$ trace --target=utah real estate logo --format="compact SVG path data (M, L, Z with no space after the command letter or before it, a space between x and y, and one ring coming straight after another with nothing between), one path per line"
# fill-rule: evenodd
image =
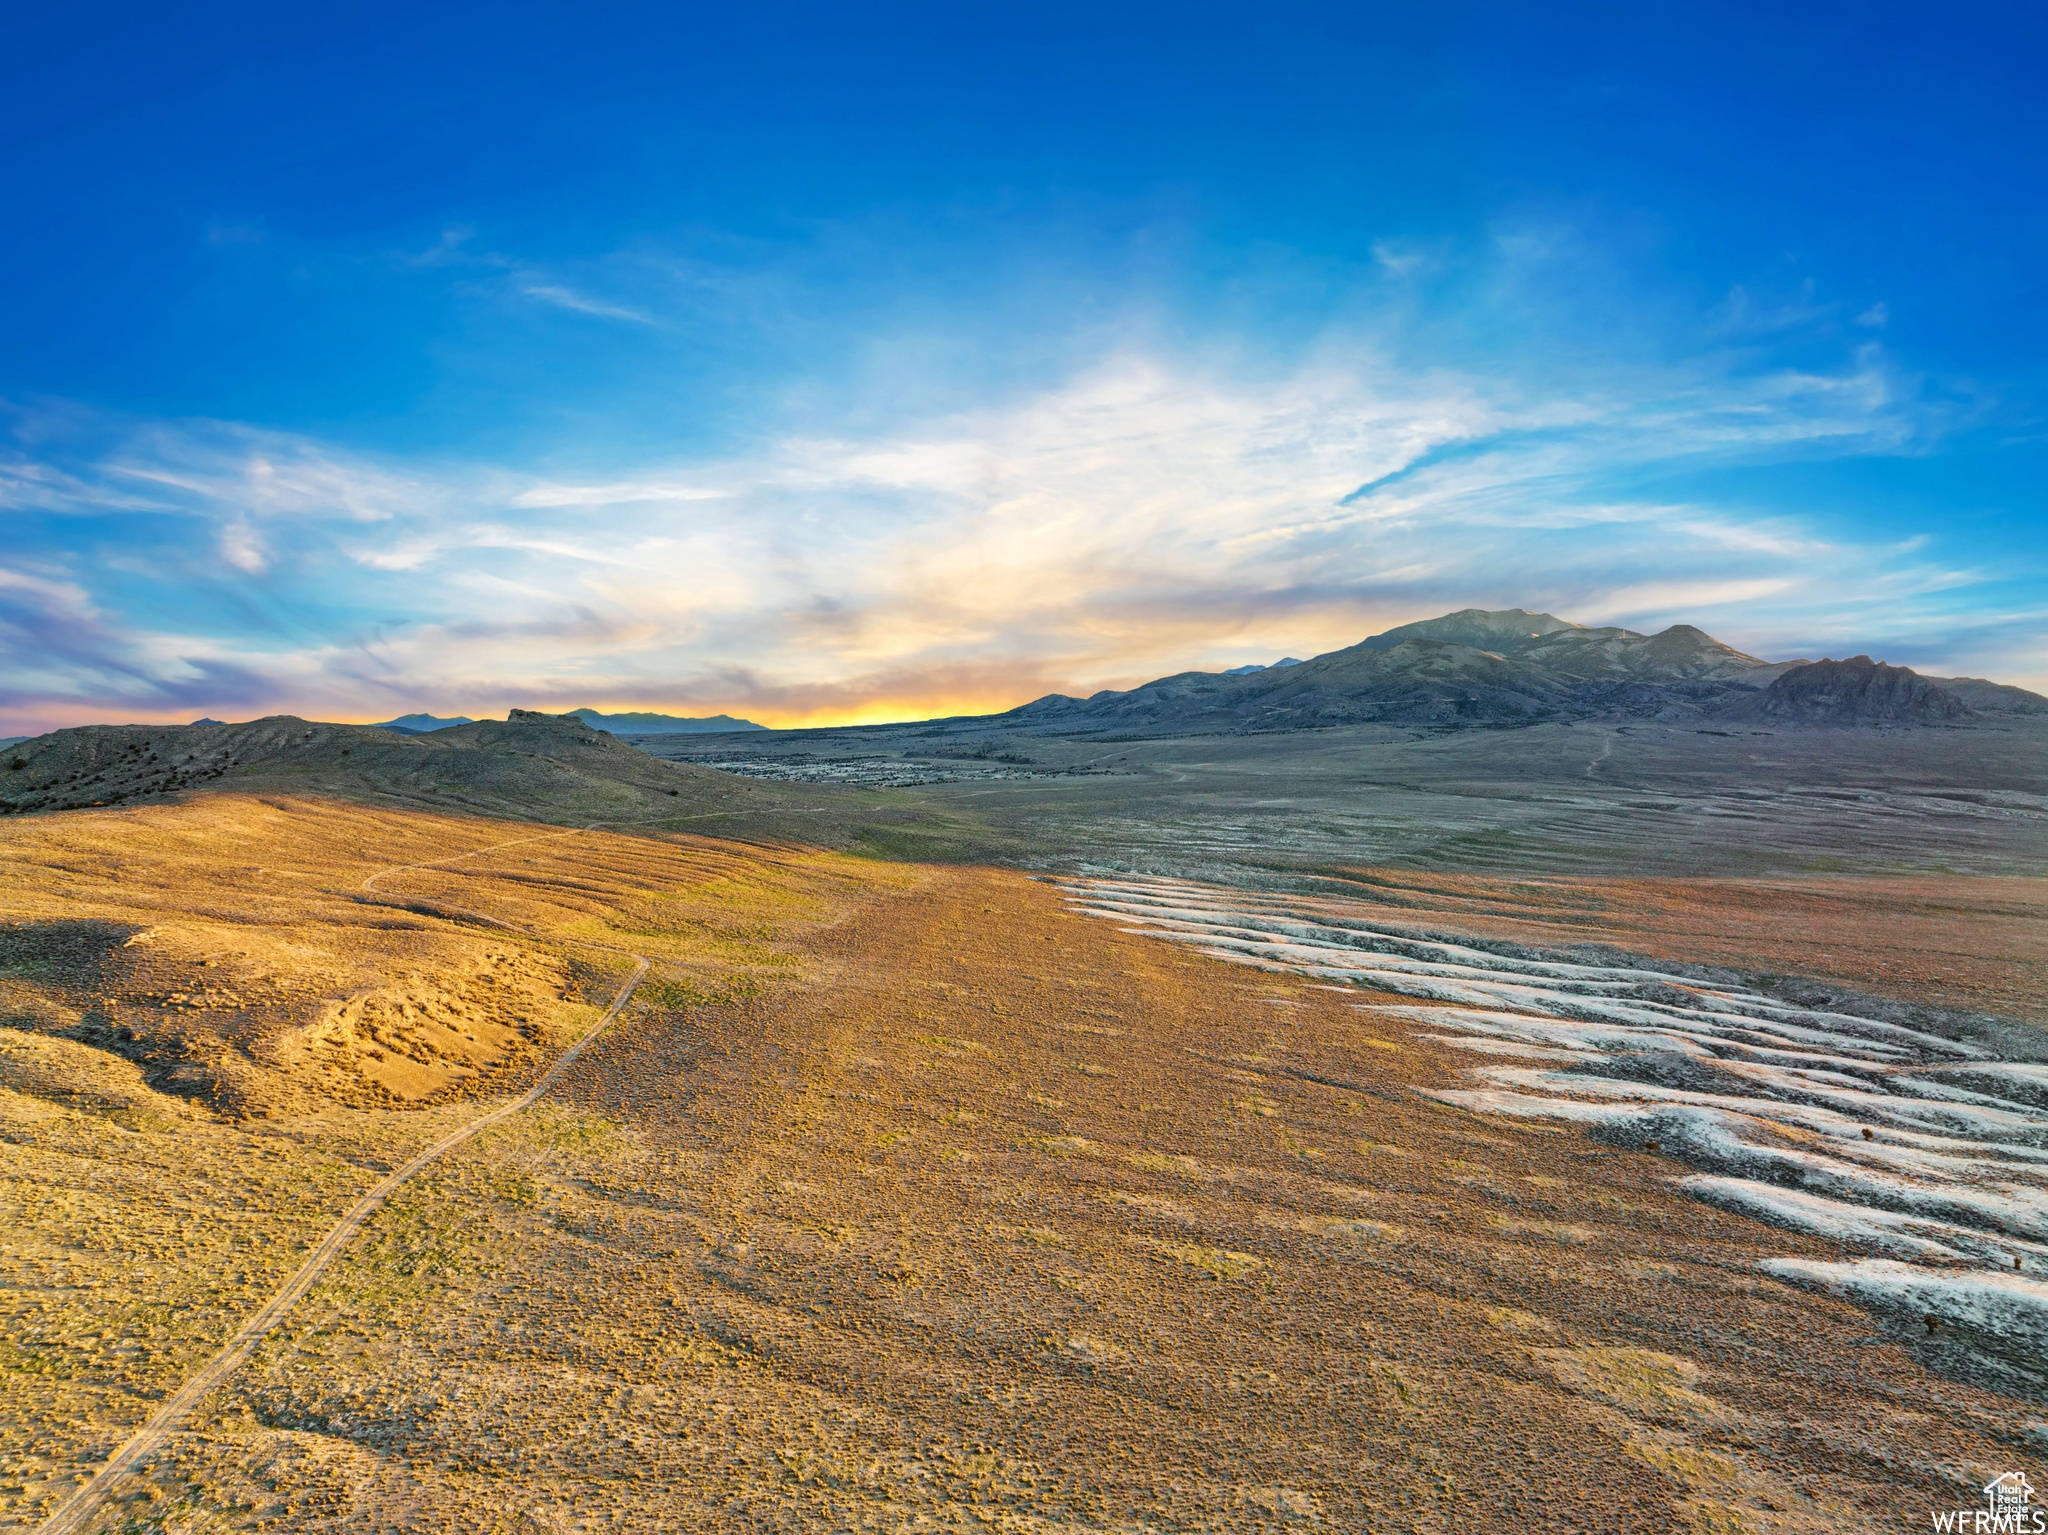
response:
M1931 1518L1935 1530L1960 1535L2034 1535L2038 1532L2048 1532L2048 1508L2034 1508L2030 1505L2034 1490L2022 1472L2014 1471L1999 1476L1985 1487L1986 1507L1932 1511Z

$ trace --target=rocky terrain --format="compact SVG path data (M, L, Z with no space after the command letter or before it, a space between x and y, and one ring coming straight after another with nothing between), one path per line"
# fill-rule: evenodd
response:
M1978 678L1958 677L1930 677L1926 679L1971 709L1985 715L2048 715L2048 699L2023 689Z
M1765 691L1719 711L1717 718L1732 721L1845 725L1949 725L1969 718L1973 712L1957 695L1908 669L1876 663L1865 655L1842 661L1829 660L1798 665L1781 672Z

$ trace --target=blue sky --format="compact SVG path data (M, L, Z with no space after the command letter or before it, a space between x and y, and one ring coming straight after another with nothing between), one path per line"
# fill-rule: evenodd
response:
M2043 19L2020 6L959 5L50 7L18 21L0 99L9 228L0 262L0 732L102 720L500 712L510 705L727 711L775 723L916 717L1323 649L1453 607L1521 605L1643 629L1686 620L1763 656L1854 654L2048 687L2048 272Z

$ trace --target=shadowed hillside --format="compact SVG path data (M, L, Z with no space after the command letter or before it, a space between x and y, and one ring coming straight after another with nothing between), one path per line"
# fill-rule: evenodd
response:
M1864 655L1842 661L1828 660L1799 666L1781 674L1763 694L1723 711L1723 719L1842 725L1939 725L1964 721L1973 713L1955 695L1908 669L1881 664Z
M322 724L282 715L234 725L80 727L25 741L7 752L0 770L0 814L20 814L139 803L212 791L279 792L570 824L655 821L721 833L791 837L823 845L843 845L854 839L853 815L876 807L844 792L743 781L713 770L655 759L572 717L515 710L508 721L483 721L411 736L382 728Z

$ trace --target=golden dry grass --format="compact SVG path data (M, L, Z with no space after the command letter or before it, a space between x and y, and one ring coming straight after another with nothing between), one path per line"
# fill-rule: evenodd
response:
M80 1464L107 1450L274 1288L348 1201L412 1150L479 1112L475 1101L512 1095L595 1018L628 966L625 947L651 956L658 992L695 998L750 994L803 968L778 942L843 910L849 892L907 876L808 850L560 830L319 801L224 795L155 810L90 812L0 823L0 1189L14 1234L0 1258L8 1291L0 1356L0 1502L15 1518L51 1506ZM508 929L433 914L487 905ZM380 868L453 859L438 868L406 870L363 890Z
M588 1051L544 1104L485 1133L408 1187L253 1361L103 1518L106 1530L1609 1530L1881 1530L2030 1459L2024 1404L1934 1378L1856 1309L1755 1275L1760 1256L1832 1248L1695 1204L1667 1187L1668 1165L1538 1125L1481 1121L1409 1090L1456 1080L1467 1060L1331 993L1201 959L1066 911L1052 888L1006 871L883 868L805 852L591 836L388 883L397 890L656 955L661 986ZM202 1101L133 1132L112 1107L68 1107L39 1091L8 1095L8 1189L37 1261L17 1263L4 1383L14 1525L110 1442L282 1269L325 1211L465 1104L352 1106L232 1122ZM330 948L364 911L339 892L396 844L456 852L514 831L324 807L247 808L244 867L329 869L288 887L161 866L211 825L174 819L37 834L45 915L113 920L122 903L241 888L269 920L319 909ZM561 1008L604 986L568 944L519 938L520 950L566 966ZM409 913L421 943L513 944L511 936ZM134 847L151 857L96 865L94 850ZM299 826L331 850L289 858ZM182 1190L173 1224L151 1187Z

